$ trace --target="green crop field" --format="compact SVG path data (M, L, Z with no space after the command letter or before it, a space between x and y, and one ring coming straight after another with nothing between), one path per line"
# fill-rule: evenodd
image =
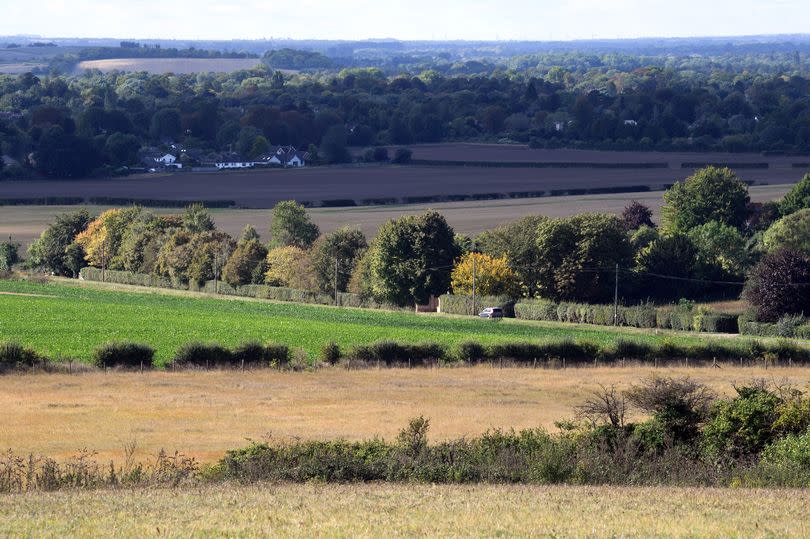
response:
M652 343L667 339L675 343L694 344L702 339L694 335L657 334L635 330L508 320L496 323L480 319L356 309L341 309L320 306L213 298L199 295L150 293L103 289L91 284L85 285L58 283L42 284L14 281L0 281L0 341L17 341L51 357L89 358L94 347L111 340L130 340L149 344L155 348L157 363L164 363L171 358L178 347L192 341L215 342L230 346L249 340L272 341L303 349L313 358L325 343L333 340L343 347L386 339L408 342L433 341L449 345L471 339L486 343L505 341L539 341L568 338L608 345L623 336Z

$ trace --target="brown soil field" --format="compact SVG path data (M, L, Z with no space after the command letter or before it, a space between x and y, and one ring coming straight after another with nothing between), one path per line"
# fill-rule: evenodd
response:
M47 68L47 64L0 64L0 74L21 74L26 73L38 68Z
M501 169L470 167L377 166L344 166L340 167L312 167L295 170L261 170L222 172L190 172L133 176L126 178L94 179L70 181L46 180L8 181L0 183L0 198L19 198L49 196L97 196L184 200L232 200L242 206L250 208L267 208L282 200L293 199L314 202L341 199L359 200L389 197L467 195L473 194L646 186L653 190L663 188L686 177L689 172L679 169ZM739 175L742 179L759 184L790 184L800 181L803 171L791 168L773 168L765 170L740 170Z
M637 200L650 207L654 213L654 220L659 218L663 192L656 191L642 193L574 196L426 204L333 208L313 208L308 211L323 232L329 232L343 226L359 227L368 237L373 237L381 224L390 219L422 212L429 208L440 211L457 232L470 235L528 215L539 214L555 217L560 217L586 211L620 213L631 200ZM53 220L56 214L77 210L76 206L0 206L0 238L6 238L10 235L26 248ZM252 224L262 235L269 228L270 212L266 209L212 209L212 213L219 228L236 237L245 225ZM750 190L752 200L761 202L781 198L790 189L788 185L754 186ZM99 214L109 207L89 206L90 213ZM155 209L159 213L178 213L177 209Z
M758 154L674 152L634 151L621 152L613 151L558 149L532 149L525 145L519 145L472 143L441 143L439 144L423 144L409 146L415 159L462 161L529 162L643 163L668 163L671 168L681 169L681 163L692 162L731 163L769 163L771 168L790 167L794 163L807 163L810 158L805 156L764 156Z
M720 369L703 368L593 367L561 370L481 367L470 368L351 370L338 367L298 373L273 371L198 371L133 373L33 374L3 376L0 406L5 415L0 427L0 449L65 458L84 448L99 452L99 459L121 459L125 443L137 442L139 459L155 455L158 450L181 451L204 461L216 460L227 450L246 445L248 439L301 437L307 439L362 439L377 436L392 439L412 417L423 415L431 419L431 439L438 440L478 434L492 428L554 428L555 421L573 418L576 406L601 384L624 389L650 375L688 376L709 386L719 394L731 394L733 386L759 377L804 388L810 381L810 368L741 368L726 364Z
M114 70L133 72L145 71L154 74L162 74L166 73L185 74L204 72L222 72L226 73L254 68L260 63L259 59L201 58L134 58L132 59L111 59L84 61L77 64L75 71L79 73L91 69L97 69L106 73Z

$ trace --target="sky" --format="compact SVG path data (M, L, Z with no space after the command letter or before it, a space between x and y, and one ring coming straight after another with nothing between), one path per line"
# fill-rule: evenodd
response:
M501 40L560 40L604 38L719 36L810 33L810 0L414 0L405 1L391 0L87 0L0 0L0 35L32 34L47 37L87 37L185 39L246 39L279 38L310 39L345 39L394 38L406 40L430 39Z

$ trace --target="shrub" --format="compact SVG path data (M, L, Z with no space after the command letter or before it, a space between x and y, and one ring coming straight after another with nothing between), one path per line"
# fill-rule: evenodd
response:
M738 396L731 400L717 401L711 413L711 418L703 431L705 447L709 454L716 458L728 458L735 459L757 455L764 447L773 441L775 434L772 427L779 416L778 409L782 402L780 397L766 388L754 385L736 388Z
M472 298L470 295L447 294L439 297L439 304L440 312L449 314L477 316L480 311L487 307L500 307L504 311L504 316L509 317L515 316L515 301L508 296L503 295L499 296L476 296L476 309L473 311Z
M751 271L745 286L744 295L754 308L757 320L763 322L775 322L785 315L799 315L810 311L810 286L797 286L797 283L810 283L810 260L800 253L786 249L781 249L765 255L762 259Z
M290 361L293 360L290 348L286 345L273 343L268 343L265 348L265 358L269 361L271 366L280 368L289 365Z
M341 350L338 344L333 341L331 341L322 348L320 358L322 362L331 365L338 363L342 356Z
M655 350L654 347L648 344L621 338L617 340L611 353L614 359L646 360L652 356Z
M776 332L777 336L785 338L795 337L796 329L804 324L806 320L803 315L787 315L780 317L776 324Z
M147 345L129 342L110 342L100 346L93 351L92 362L96 367L103 368L113 367L136 368L142 366L150 369L153 365L153 360L155 351Z
M18 343L14 342L0 342L0 370L8 370L26 367L30 367L36 364L40 359L39 355L34 351L25 347Z
M217 344L207 344L199 342L192 342L184 345L177 351L173 359L173 363L182 367L189 366L209 367L227 365L231 365L233 361L233 355L229 350Z
M481 344L474 341L466 341L459 343L454 352L453 357L458 361L470 364L479 363L487 359L487 349Z
M269 361L267 349L256 341L251 341L240 344L236 347L231 354L231 363L238 365L252 365L267 364Z
M367 345L357 346L348 353L348 358L369 362L380 362L387 365L400 364L422 365L431 361L437 361L446 359L446 351L442 345L434 343L405 344L387 340L383 340Z
M807 488L810 484L810 431L800 435L790 435L771 444L763 451L761 460L749 477L749 481L756 485L767 486L778 486L800 488Z

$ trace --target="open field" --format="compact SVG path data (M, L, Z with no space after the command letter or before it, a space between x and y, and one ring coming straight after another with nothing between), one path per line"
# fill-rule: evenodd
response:
M190 292L85 282L64 279L60 284L39 284L0 280L0 295L0 340L14 340L50 357L89 359L94 348L108 341L125 340L148 344L156 349L155 359L159 365L169 362L179 347L193 341L214 342L231 347L250 340L270 341L302 349L312 357L317 356L324 345L332 341L344 348L385 339L406 342L432 341L449 346L471 339L484 344L521 341L542 342L567 338L608 346L623 337L655 345L665 340L674 344L695 345L706 341L706 335L672 332L508 319L495 323L477 318L442 315L418 315L408 312L357 309L217 297Z
M653 209L655 220L659 218L663 192L656 191L643 193L571 196L482 201L452 202L448 203L330 208L311 208L308 213L323 232L329 232L346 225L359 228L369 237L373 237L381 224L390 219L423 212L429 208L441 212L458 233L473 235L512 220L535 214L560 217L588 211L620 213L631 200L637 200ZM10 235L25 248L51 223L57 214L76 210L77 206L0 206L0 238L6 238ZM251 224L263 235L269 227L270 213L267 209L211 209L218 228L236 237L245 225ZM788 184L750 187L752 201L761 202L780 198L789 190ZM90 213L99 214L110 207L88 206ZM159 213L179 213L177 209L154 209Z
M91 179L71 181L47 180L8 181L0 183L0 198L27 198L48 196L142 198L169 200L234 200L237 204L250 208L267 208L282 200L290 199L316 203L333 200L363 200L411 197L519 193L578 189L648 187L652 190L659 190L688 176L692 172L678 168L648 169L555 169L406 166L349 165L332 167L311 167L295 170L279 170L273 169L221 172L185 172L134 176L125 178ZM743 180L768 185L791 184L800 180L805 170L784 166L767 169L743 169L737 172ZM704 154L693 154L692 159L704 161L712 156ZM609 153L616 159L626 159L631 153ZM587 155L579 159L585 162Z
M725 537L729 538L806 537L810 532L806 511L810 500L810 493L806 491L675 488L564 487L375 485L266 485L244 486L229 484L199 489L127 491L67 492L0 497L0 521L9 536L52 537L76 536L99 537L188 537L192 536L285 537L376 537L389 536L466 537Z
M667 163L670 168L680 168L683 162L735 163L769 163L771 168L785 168L796 162L807 162L809 158L802 156L764 156L760 154L673 152L635 151L620 152L616 151L561 149L532 149L525 145L515 144L443 143L437 144L419 144L410 146L414 159L429 160L513 162L577 162L600 163Z
M79 62L74 70L78 73L91 69L97 69L103 72L120 71L136 72L145 71L151 74L162 74L166 73L185 74L208 72L217 72L228 73L241 70L253 69L261 62L256 58L243 59L225 58L121 58L117 59L92 60Z
M481 434L490 428L519 429L542 426L554 431L554 421L574 418L575 410L601 384L625 389L650 375L689 376L711 387L717 394L730 395L733 386L760 377L806 389L810 380L810 368L770 368L724 365L722 369L690 368L615 367L552 369L474 367L470 368L349 370L340 367L297 373L268 370L246 371L185 371L173 372L4 375L0 403L5 415L0 433L0 452L10 448L19 454L35 453L65 459L84 447L99 452L99 461L122 460L125 443L137 442L137 460L147 460L160 450L179 451L206 462L218 460L226 450L245 446L248 440L301 438L325 440L339 438L358 440L379 436L391 440L415 416L423 415L431 420L430 440L437 441Z
M0 74L10 74L15 75L30 72L36 69L44 69L48 67L48 64L40 63L10 63L8 64L0 64Z

